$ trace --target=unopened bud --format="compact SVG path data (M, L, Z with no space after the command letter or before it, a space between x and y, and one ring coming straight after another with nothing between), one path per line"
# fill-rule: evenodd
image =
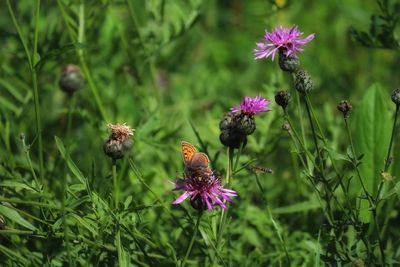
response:
M206 210L206 206L201 197L202 196L197 195L195 198L190 200L190 203L193 208L201 212L202 211Z
M397 89L393 91L391 95L391 97L392 101L397 105L395 106L400 106L400 89Z
M244 133L244 134L249 135L253 133L255 131L256 127L255 120L253 115L243 114L241 114L240 119L240 121L238 125L238 129Z
M284 109L287 107L290 101L291 97L290 93L286 91L280 91L275 94L275 102Z
M280 50L279 53L279 65L281 69L282 70L288 72L294 72L298 69L300 65L300 61L298 57L297 58L294 54L287 56L286 56L284 51Z
M67 64L62 71L59 82L59 87L60 85L61 90L72 96L75 92L83 87L84 83L84 79L82 75L79 67L73 64Z
M307 72L303 70L298 70L300 71L296 72L295 79L295 89L299 92L303 94L305 94L309 92L313 89L313 83L311 78Z
M341 112L342 112L344 117L347 118L349 117L349 114L352 109L352 106L350 102L346 100L342 100L337 106L337 109Z

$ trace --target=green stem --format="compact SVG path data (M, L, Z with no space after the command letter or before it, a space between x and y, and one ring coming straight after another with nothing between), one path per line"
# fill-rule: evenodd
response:
M62 185L62 220L64 231L64 240L67 253L67 255L69 266L73 266L75 265L72 259L70 246L69 233L69 228L67 220L67 216L65 208L66 208L67 191L68 185L68 180L67 182L68 177L66 169L68 168L65 164L65 172L63 176ZM66 154L69 154L70 148L70 143L72 123L72 113L74 105L74 99L75 99L72 95L68 97L69 105L67 118L67 122L66 141L67 139L66 148Z
M116 161L117 160L113 159L112 164L112 171L113 181L114 195L114 206L116 210L118 209L119 197L119 183L117 173Z
M110 121L110 117L108 115L105 110L99 94L99 91L95 83L91 73L87 65L86 59L85 59L83 51L77 49L76 51L81 64L83 74L88 82L89 87L92 93L97 107L103 120L106 121ZM59 0L57 0L58 5L69 35L70 39L73 43L79 42L83 42L84 38L84 6L85 5L81 4L79 10L79 23L78 36L78 40L75 41L74 32L70 25L68 21L69 20L68 15L65 10L63 3Z
M186 252L185 256L181 265L181 267L184 267L188 258L190 255L194 242L195 239L197 235L201 219L203 213L201 212L199 212L196 223L193 234Z
M255 172L254 174L256 179L256 182L261 193L262 197L263 200L267 210L267 214L273 225L279 240L280 240L282 246L286 257L287 262L287 266L291 266L291 262L290 258L285 241L279 230L278 224L273 217L267 198L265 196L265 192L262 186L258 176Z
M360 171L358 167L357 156L350 129L347 118L345 116L344 118L345 124L353 156L352 163L353 161L353 166L355 169L360 183L369 203L370 208L372 212L373 217L376 228L377 235L379 247L381 255L382 266L386 266L385 261L384 247L383 244L382 240L380 236L380 226L378 222L376 210L376 206L371 196L368 192L362 178Z
M38 139L38 143L39 171L41 179L44 179L44 171L43 148L42 133L40 111L37 76L36 70L34 66L38 58L37 50L38 38L39 23L40 5L40 0L36 0L36 5L34 23L35 27L33 45L32 57L17 21L9 0L7 0L7 6L15 28L17 32L25 52L31 74L32 84L32 88L34 101L35 115L36 132Z
M387 172L389 169L391 162L390 155L391 157L391 152L396 131L396 126L399 110L400 105L397 105L396 108L395 115L393 123L391 136L389 145L387 154L385 163L384 172Z

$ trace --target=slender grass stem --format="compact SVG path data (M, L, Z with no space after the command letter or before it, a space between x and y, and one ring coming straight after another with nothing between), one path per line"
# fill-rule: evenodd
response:
M112 170L113 184L114 194L113 192L114 202L114 207L117 211L118 210L119 196L119 184L117 172L116 160L114 158L112 161Z
M95 83L92 75L87 64L83 51L77 49L76 52L79 59L83 74L88 82L88 84L93 96L97 107L103 120L106 121L110 121L110 118L108 114L105 109L99 94L99 91ZM76 41L75 37L74 32L69 23L69 18L67 13L65 10L63 3L59 0L57 0L58 5L65 24L67 28L67 32L69 33L70 40L74 43L79 42L84 40L84 19L85 21L84 12L84 4L81 4L79 10L79 21L78 38Z
M278 224L273 217L267 198L265 197L265 193L264 188L263 188L258 176L256 173L254 173L256 180L257 185L261 193L262 197L263 200L267 210L267 214L273 225L279 240L280 240L281 244L285 254L287 262L287 266L291 266L291 262L289 254L287 248L286 243L283 237L280 232L280 230L278 226Z
M221 249L221 243L227 224L226 219L227 221L228 210L222 209L221 212L220 220L219 225L217 238L216 243L216 247L218 251ZM233 171L233 164L234 152L234 148L228 146L227 150L227 154L228 160L227 164L226 177L226 182L228 186L230 185L232 177ZM215 256L214 258L211 265L212 267L214 264Z
M34 19L34 25L35 27L34 34L32 57L30 53L27 45L17 21L9 0L7 0L7 6L15 28L17 32L25 52L31 74L32 83L32 87L34 102L35 115L36 133L38 140L38 147L39 169L39 175L42 180L44 179L44 169L43 148L42 129L40 107L37 76L35 65L38 59L37 47L38 45L39 20L40 10L40 0L36 0L35 12Z
M65 165L65 172L63 176L62 183L62 197L61 201L62 207L61 214L62 212L62 220L64 231L64 240L67 253L67 257L69 266L75 266L74 262L72 259L70 244L69 235L69 228L67 220L66 207L66 203L68 187L68 182L67 165ZM68 155L70 151L70 147L71 143L70 143L72 123L72 115L74 107L74 101L75 99L72 94L71 96L68 96L68 101L69 103L67 119L66 144L66 154Z
M199 212L198 215L196 223L193 234L188 247L184 258L182 262L181 267L184 267L188 258L189 258L194 242L197 236L197 235L199 228L200 223L203 212Z
M175 216L171 211L165 204L162 200L151 188L144 180L142 175L138 168L136 166L132 159L129 160L129 165L136 175L136 176L140 182L155 198L161 205L162 208L170 215L172 219L182 230L186 235L189 235L188 231L186 229Z
M377 235L380 252L381 256L382 266L386 266L385 261L384 247L383 244L380 234L380 225L377 218L376 207L376 206L373 199L367 190L367 189L363 181L360 171L358 167L357 156L350 129L348 121L346 117L344 117L345 124L348 137L350 143L351 149L353 156L352 162L357 174L357 176L362 187L362 189L369 203L370 208L372 212L372 216L375 224Z

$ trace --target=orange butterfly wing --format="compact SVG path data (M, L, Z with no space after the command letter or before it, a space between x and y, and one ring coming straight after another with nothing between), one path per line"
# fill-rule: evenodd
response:
M197 153L197 149L191 144L185 141L182 141L181 143L181 147L182 157L185 163L185 164L190 163L193 158L193 156Z
M195 168L208 168L209 166L209 160L208 156L204 153L195 153L195 154L192 159L190 163L190 167Z

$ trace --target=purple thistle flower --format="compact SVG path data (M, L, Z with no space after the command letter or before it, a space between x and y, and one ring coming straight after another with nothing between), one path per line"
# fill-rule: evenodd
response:
M254 115L261 112L267 112L271 110L266 106L272 102L268 100L259 96L257 96L253 98L246 96L242 101L240 105L240 107L235 107L231 108L231 111L235 113L240 112L244 113L245 114Z
M266 32L262 42L256 43L257 48L253 50L255 55L255 59L259 59L271 57L272 61L273 61L276 54L279 50L283 51L284 55L287 57L291 56L297 57L297 52L301 52L304 50L299 46L302 46L314 39L315 35L314 33L309 35L301 40L303 33L299 31L297 25L290 28L286 28L279 26L271 32Z
M226 210L227 207L223 200L230 202L232 202L232 197L238 196L236 192L232 190L224 188L220 183L220 179L213 174L215 173L208 174L206 173L200 176L185 177L185 179L181 179L174 183L177 187L173 190L181 190L186 191L176 199L172 204L179 204L190 197L191 202L197 198L201 199L201 200L208 210L212 210L213 205L217 204Z

